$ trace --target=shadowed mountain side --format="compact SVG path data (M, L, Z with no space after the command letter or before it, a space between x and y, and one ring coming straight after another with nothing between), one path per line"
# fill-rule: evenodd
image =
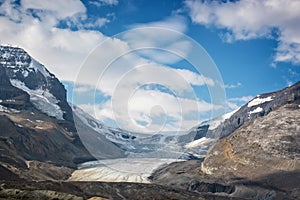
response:
M92 154L95 158L100 159L107 159L120 158L125 157L125 152L110 141L103 135L101 133L97 132L90 127L85 123L82 121L80 117L78 117L76 112L74 112L74 120L76 121L76 125L77 131L81 133L80 135L81 139L85 142L84 144L89 146L85 146ZM84 138L83 140L82 138L83 136Z

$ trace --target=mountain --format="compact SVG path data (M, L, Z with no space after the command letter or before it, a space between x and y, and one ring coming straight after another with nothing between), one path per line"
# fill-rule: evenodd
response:
M211 137L219 136L221 139L216 141L215 145L208 152L203 161L190 161L178 163L173 163L163 168L156 171L151 177L153 183L163 184L201 193L206 192L210 192L218 194L222 194L229 197L237 197L249 199L299 199L300 195L300 187L299 183L300 171L300 94L300 81L296 84L279 91L260 95L253 99L233 114L216 128L206 132Z
M26 52L20 48L9 46L0 46L0 63L5 69L7 77L9 78L12 85L28 93L30 97L30 101L33 103L36 108L50 116L55 117L60 120L64 119L68 121L72 122L73 118L72 111L66 99L66 91L62 83L41 64L34 59Z
M66 91L64 87L55 76L48 71L45 67L32 58L22 48L7 46L1 46L0 49L0 174L8 178L14 179L15 177L31 179L56 179L67 178L79 162L89 161L94 159L82 144L78 135L74 124L72 110L66 99ZM15 176L7 176L9 170ZM48 170L47 174L44 169Z
M186 146L190 147L190 154L199 154L203 155L202 150L203 152L203 142L208 144L207 151L219 138L223 138L231 134L240 127L260 117L266 116L272 111L284 105L294 102L298 102L300 97L299 88L300 84L299 82L291 86L278 91L264 94L258 95L249 102L241 107L239 109L218 118L203 122L199 125L191 129L191 131L185 137L185 142L191 142Z

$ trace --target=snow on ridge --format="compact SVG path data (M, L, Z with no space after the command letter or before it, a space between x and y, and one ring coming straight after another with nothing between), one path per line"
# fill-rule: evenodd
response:
M259 107L257 107L257 108L249 112L249 115L256 113L262 112L263 110L263 108Z
M35 59L31 58L31 62L29 68L32 68L36 70L34 71L38 71L42 73L45 78L50 77L51 77L50 73L48 72L44 66L37 61Z
M1 44L0 46L5 47L19 48L21 48L21 47L17 45L7 44Z
M26 87L24 83L16 79L11 79L10 81L12 85L26 92L30 95L30 100L36 107L36 108L40 110L49 116L54 117L58 119L63 120L63 112L57 103L59 103L59 100L58 100L47 90L40 89L32 90L27 87Z
M211 120L207 122L209 123L207 123L209 126L209 128L207 129L212 130L216 129L222 122L223 122L227 119L229 119L233 114L237 112L240 108L239 108L237 109L236 109L219 117Z
M264 98L260 98L258 97L254 99L247 104L247 107L250 107L258 105L263 103L268 102L273 100L271 96Z

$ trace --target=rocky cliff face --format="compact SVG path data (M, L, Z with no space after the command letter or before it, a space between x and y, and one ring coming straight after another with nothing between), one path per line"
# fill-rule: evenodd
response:
M266 186L273 187L295 196L300 196L300 187L299 183L300 171L300 104L287 104L271 112L266 116L258 118L236 130L234 133L218 142L207 155L202 164L201 171L215 178L221 178L227 175L227 179L240 179L263 182Z

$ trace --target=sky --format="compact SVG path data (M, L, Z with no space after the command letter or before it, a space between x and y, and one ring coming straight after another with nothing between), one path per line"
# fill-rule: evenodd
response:
M163 0L93 0L17 0L0 0L0 43L20 46L36 59L43 64L64 83L68 93L68 100L77 105L106 124L129 130L143 132L172 131L188 130L202 121L236 109L259 94L282 89L300 80L300 0L243 0L239 1Z

